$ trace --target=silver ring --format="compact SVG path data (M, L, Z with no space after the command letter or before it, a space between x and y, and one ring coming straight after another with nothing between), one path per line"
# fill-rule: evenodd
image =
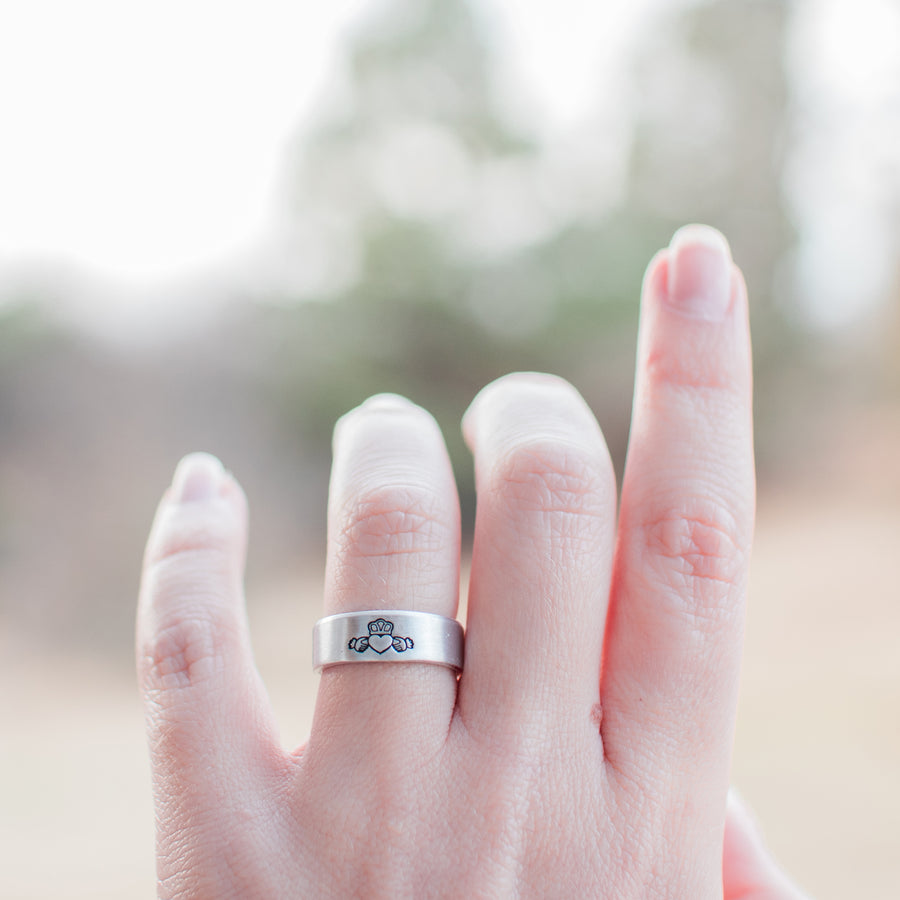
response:
M345 664L377 662L397 663L401 662L418 663L446 666L460 672L463 665L463 627L454 619L431 613L403 610L368 610L329 616L318 620L313 630L313 667L317 671L330 666Z

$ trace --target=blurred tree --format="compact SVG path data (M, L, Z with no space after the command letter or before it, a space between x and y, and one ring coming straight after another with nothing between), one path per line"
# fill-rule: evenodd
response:
M660 243L685 221L701 221L715 226L728 235L734 255L746 277L751 297L757 403L758 456L762 466L768 465L769 449L788 421L797 421L790 407L798 398L785 389L785 367L795 363L803 339L792 326L788 298L779 295L779 286L795 234L787 209L783 180L791 128L790 89L785 63L785 45L792 4L777 0L709 0L659 19L637 59L638 99L626 206L643 225L640 230L655 234ZM779 442L778 455L787 449Z
M727 233L746 272L764 301L771 302L775 269L794 237L784 203L782 176L787 146L789 89L784 61L785 39L791 4L776 0L715 0L692 7L659 23L649 36L637 65L638 93L628 204L637 213L668 231L684 222L686 214L719 227Z
M465 0L400 0L366 21L352 39L342 81L327 99L320 126L304 142L291 196L295 212L288 227L287 252L308 264L299 279L299 296L330 301L296 306L273 319L287 362L285 408L309 434L328 435L335 416L376 390L403 392L432 410L443 424L455 461L463 459L457 421L466 402L483 383L517 365L517 354L492 329L479 326L473 304L490 303L486 279L506 279L510 291L527 284L510 261L519 247L487 248L495 231L503 243L510 244L504 195L517 186L527 187L537 151L530 140L507 123L492 84L491 57L485 33ZM507 297L505 317L515 322L521 313ZM470 483L469 464L457 466L462 483Z
M319 125L305 138L292 179L283 253L297 262L289 299L322 301L287 304L269 313L274 338L282 348L273 369L286 415L325 451L335 416L376 390L399 390L434 411L444 427L461 482L465 506L471 505L470 467L458 436L458 416L478 387L508 370L552 370L574 381L593 405L620 467L627 436L639 283L648 258L685 221L708 221L728 233L753 290L759 358L764 372L784 353L784 324L771 300L781 257L792 239L781 188L789 93L782 58L788 11L775 0L723 0L674 10L644 36L637 55L632 145L625 189L615 198L561 191L545 148L514 125L494 86L492 47L472 7L464 0L396 0L364 22L351 39L342 76L323 101Z

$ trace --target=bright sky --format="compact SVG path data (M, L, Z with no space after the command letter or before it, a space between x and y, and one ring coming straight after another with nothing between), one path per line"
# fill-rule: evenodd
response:
M333 56L337 31L363 4L363 0L332 0L328 3L299 4L293 0L257 0L231 3L220 0L155 0L143 3L114 0L30 0L0 8L0 266L17 258L56 256L115 278L138 281L180 274L226 255L262 226L270 201L269 194L285 143L320 83Z
M341 30L376 3L353 0L301 4L292 0L30 0L0 5L0 281L22 266L59 264L137 290L215 270L260 238L276 205L274 194L290 137L295 135L335 60ZM511 82L533 97L548 133L575 128L604 85L610 85L629 37L646 10L677 0L553 0L488 0L484 12L496 23ZM832 81L812 82L812 89L834 93L850 109L876 83L898 82L898 11L892 0L807 0L823 24L810 45L800 48L801 63L822 66L823 52L841 64ZM816 192L809 189L806 204L815 210Z
M56 257L128 282L167 278L213 263L249 242L265 224L284 151L334 62L338 34L368 5L362 0L301 4L293 0L155 0L151 3L114 0L31 0L0 7L0 268L28 258ZM599 18L592 5L576 0L558 0L552 5L497 0L492 12L502 20L515 7L515 31L505 37L511 53L532 62L526 75L538 98L561 121L578 116L598 82L597 31L608 37L610 30L583 27Z
M897 277L897 233L900 196L900 4L895 0L807 0L799 5L790 55L797 99L803 105L805 132L795 137L797 144L788 174L788 184L802 233L795 260L796 295L805 303L810 321L824 328L841 329L881 302Z

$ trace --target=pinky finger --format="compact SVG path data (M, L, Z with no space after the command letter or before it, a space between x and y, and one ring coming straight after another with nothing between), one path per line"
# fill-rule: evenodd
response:
M253 809L255 793L264 794L278 775L282 756L265 692L252 660L243 601L242 579L246 536L246 505L242 491L214 457L194 453L180 462L172 485L161 503L147 547L137 618L137 665L147 724L156 810L160 895L225 896L224 882L215 879L222 848L203 836L223 831L229 821L242 821L233 811ZM233 867L240 868L242 863L235 839L230 843Z
M750 812L733 788L728 795L724 841L723 866L723 886L724 900L808 900L807 895L798 889L783 872L772 857Z

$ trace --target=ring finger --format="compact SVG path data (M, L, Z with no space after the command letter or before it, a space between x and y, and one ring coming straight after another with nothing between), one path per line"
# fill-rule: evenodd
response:
M343 417L335 428L333 465L329 497L325 616L368 610L411 610L454 617L457 609L460 529L458 497L446 448L436 422L428 413L401 397L379 394ZM455 704L456 674L445 666L375 661L365 664L334 665L323 669L308 752L324 751L327 759L340 743L340 761L353 764L364 759L392 769L392 760L402 767L412 747L436 749L444 741Z

